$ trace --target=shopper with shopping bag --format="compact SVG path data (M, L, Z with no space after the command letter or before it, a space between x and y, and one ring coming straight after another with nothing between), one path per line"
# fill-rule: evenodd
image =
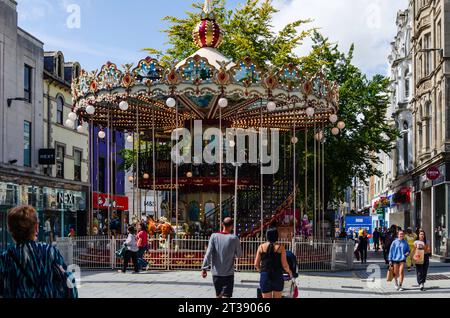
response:
M412 256L416 269L417 277L417 281L422 291L425 291L425 285L429 266L429 262L431 255L431 249L427 242L426 235L423 230L419 232L419 239L414 243L413 258Z

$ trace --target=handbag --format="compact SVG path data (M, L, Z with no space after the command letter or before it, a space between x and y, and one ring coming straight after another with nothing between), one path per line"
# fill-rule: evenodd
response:
M423 265L425 260L424 259L425 251L422 249L416 249L416 250L413 256L413 260L414 264L419 265Z
M127 249L126 245L123 245L120 249L115 252L115 255L120 258L123 258Z
M395 276L394 269L394 267L393 266L389 266L389 269L387 275L387 282L392 282Z
M354 253L354 255L357 261L360 261L360 255L359 250L355 250Z

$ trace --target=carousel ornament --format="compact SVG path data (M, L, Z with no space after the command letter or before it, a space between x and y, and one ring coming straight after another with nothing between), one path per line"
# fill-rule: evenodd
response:
M95 114L95 110L96 110L94 106L90 105L86 107L86 113L89 115L93 115Z
M330 115L330 119L329 117L331 123L335 124L338 120L338 116L335 114Z
M213 48L218 48L223 40L223 35L221 30L215 19L214 15L212 11L212 3L210 0L206 0L203 10L202 18L200 22L194 27L193 33L194 43L200 48L204 48L208 47Z
M176 105L176 101L173 97L169 97L166 101L166 106L170 108L174 108Z
M70 112L68 116L68 118L74 122L76 121L78 117L76 113L74 112Z
M75 126L75 124L73 120L69 119L68 118L65 122L65 126L68 128L73 129Z
M341 121L339 123L338 121L337 128L341 130L345 129L346 125L345 122Z
M299 140L298 139L297 137L292 137L291 140L292 145L293 144L297 144Z
M128 180L131 184L134 180L134 177L133 176L130 176L129 175Z
M268 111L273 112L271 111L275 111L277 106L275 102L271 101L269 101L267 105L267 107Z
M106 138L106 134L102 129L100 132L99 130L98 137L101 139L105 139Z
M123 111L127 111L129 109L129 105L127 101L121 101L119 104L119 108Z
M146 172L143 176L144 179L146 180L150 179L150 175L147 173Z
M306 113L308 117L310 117L314 116L315 112L315 109L313 107L309 107L306 109Z
M228 99L226 98L220 98L218 103L221 108L226 108L228 105Z
M192 172L188 172L186 175L187 178L192 178L193 177L193 173Z
M77 128L77 132L81 134L84 133L84 127L81 125L80 124Z
M334 136L335 136L339 135L340 131L340 129L336 127L334 127L331 131Z

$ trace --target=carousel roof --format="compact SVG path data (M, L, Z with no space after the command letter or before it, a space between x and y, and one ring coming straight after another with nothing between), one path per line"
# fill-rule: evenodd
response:
M216 120L220 118L231 127L241 128L258 127L288 129L306 127L328 122L331 115L336 114L338 109L338 88L336 84L327 80L323 73L311 75L294 65L290 65L277 69L272 68L264 72L248 58L241 61L232 61L216 49L222 40L222 33L211 12L210 3L206 1L205 8L200 22L193 31L194 42L199 46L199 50L181 62L164 67L156 60L148 57L138 62L135 66L128 64L119 69L116 64L109 62L102 66L100 71L87 72L83 70L80 75L72 84L72 91L75 113L86 121L105 127L110 124L117 129L132 131L155 129L159 131L168 131L184 126L186 121L194 119L205 120ZM227 108L219 108L219 99L227 99Z

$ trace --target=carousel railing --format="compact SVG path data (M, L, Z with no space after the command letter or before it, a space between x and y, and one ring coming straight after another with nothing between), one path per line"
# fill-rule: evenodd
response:
M293 239L283 239L279 241L290 251L297 257L298 268L299 272L315 272L349 270L353 268L354 241L335 241L329 240L317 241L307 238L297 237ZM209 241L209 237L198 237L181 236L173 238L149 238L149 249L144 255L144 260L149 264L147 269L168 271L177 270L200 271ZM123 259L116 256L115 252L120 248L126 237L122 236L111 238L99 236L79 237L58 239L56 243L68 265L75 265L88 270L114 270L123 267ZM262 242L259 238L248 238L241 240L242 256L236 260L236 271L255 272L254 263L257 249ZM130 261L130 270L132 265Z

